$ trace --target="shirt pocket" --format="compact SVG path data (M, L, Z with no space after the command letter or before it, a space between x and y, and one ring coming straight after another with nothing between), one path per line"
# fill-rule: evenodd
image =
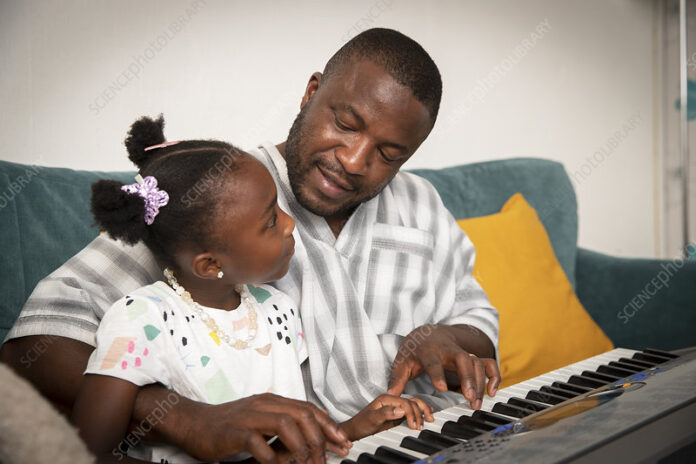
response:
M390 334L405 336L416 327L427 323L428 316L433 312L435 305L434 285L432 273L434 238L430 232L419 229L377 223L374 227L368 266L365 300L366 311L377 335Z

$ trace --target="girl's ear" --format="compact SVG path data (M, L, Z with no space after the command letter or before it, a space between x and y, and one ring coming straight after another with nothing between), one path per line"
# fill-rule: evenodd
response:
M217 279L218 272L222 269L222 263L212 254L207 252L205 253L201 253L194 256L191 263L191 272L197 277L205 279Z

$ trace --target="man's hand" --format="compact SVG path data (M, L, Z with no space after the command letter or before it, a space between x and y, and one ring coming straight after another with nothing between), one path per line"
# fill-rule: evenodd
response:
M416 328L402 340L396 357L393 363L388 393L394 395L401 395L408 381L426 373L437 391L447 391L445 371L456 373L460 381L462 392L469 401L473 409L479 409L481 406L487 378L489 383L487 389L489 396L494 396L501 381L499 370L496 362L493 358L495 351L491 342L484 334L474 327L466 325L447 326L441 325L427 325Z
M249 452L260 463L275 463L287 459L300 463L324 463L327 449L341 455L346 455L351 446L344 431L322 410L307 402L294 400L267 393L217 405L209 405L192 402L184 402L181 406L185 408L195 408L186 412L189 422L187 426L188 432L183 443L177 443L185 451L198 459L205 461L218 461L244 451ZM267 439L276 435L288 450L289 456L284 453L277 453L267 443Z
M421 430L424 417L427 422L433 422L432 408L419 398L408 399L397 396L387 395L380 395L353 418L339 425L346 433L350 440L356 440L379 432L398 425L405 419L410 429Z

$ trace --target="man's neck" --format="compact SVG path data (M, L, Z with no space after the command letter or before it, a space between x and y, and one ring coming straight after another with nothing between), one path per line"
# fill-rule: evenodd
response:
M337 238L350 217L350 215L353 213L339 216L324 217L325 221L326 221L335 237Z

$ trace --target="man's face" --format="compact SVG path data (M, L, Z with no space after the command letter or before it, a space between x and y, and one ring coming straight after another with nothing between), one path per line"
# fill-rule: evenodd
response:
M310 80L300 111L289 133L285 150L289 179L295 196L305 208L318 215L328 218L347 217L357 206L378 194L416 150L427 136L431 128L431 117L425 106L414 97L409 89L399 84L380 66L370 61L364 60L347 63L322 82L320 73L314 74Z

